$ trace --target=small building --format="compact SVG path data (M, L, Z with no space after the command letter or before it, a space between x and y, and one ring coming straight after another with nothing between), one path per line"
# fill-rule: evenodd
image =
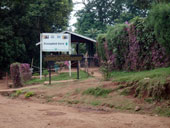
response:
M82 43L86 44L86 50L88 54L88 60L89 66L94 66L99 65L96 63L99 63L95 60L94 56L96 49L95 50L96 40L90 38L76 33L68 31L64 31L61 33L70 34L71 38L71 42L72 44L76 44L76 50L78 54L83 54L79 52L79 44ZM83 58L83 60L81 62L81 66L84 66L85 58Z

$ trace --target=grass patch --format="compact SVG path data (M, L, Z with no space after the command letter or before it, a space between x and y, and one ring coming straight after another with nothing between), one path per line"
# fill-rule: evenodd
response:
M21 90L17 90L17 91L11 94L10 96L13 97L18 97L20 94L25 93Z
M78 100L70 100L66 102L69 104L79 104L81 102Z
M94 106L98 106L101 105L101 101L97 100L93 101L90 103L90 104Z
M83 92L83 96L84 94L87 95L92 95L98 97L98 96L105 97L111 92L113 91L110 89L106 89L99 87L95 87L97 88L89 88Z
M134 110L134 106L131 104L128 104L124 105L114 106L115 109L124 110Z
M124 87L128 87L129 91L131 91L133 92L135 97L150 97L154 99L155 100L167 99L170 98L170 94L167 93L170 88L170 84L167 84L167 79L169 78L170 74L170 67L166 68L160 68L152 70L147 71L133 72L112 72L111 77L112 75L113 81L122 83L120 82L126 83L126 86ZM130 94L128 91L128 90L123 90L121 93L121 94L126 95Z
M142 80L143 82L148 80L149 82L153 82L155 83L156 81L161 83L165 83L167 77L170 76L170 67L166 68L160 68L152 70L147 71L133 72L123 72L125 71L119 72L115 72L115 71L111 73L111 75L113 79L113 81L120 82L127 82L140 81Z
M124 95L125 96L129 95L130 91L127 87L126 89L125 89L119 93L121 94L119 95Z
M45 79L43 77L41 81L39 78L34 78L30 80L25 82L26 85L37 84L44 83Z
M39 73L34 73L33 76L39 76Z
M24 95L26 99L27 98L34 96L36 94L33 92L28 92Z
M56 76L52 76L51 79L53 81L68 80L73 79L77 79L77 72L73 72L71 77L70 78L69 73L60 73L60 74ZM38 84L45 83L43 82L47 80L48 82L49 78L48 76L45 80L45 77L44 76L41 81L39 78L34 78L31 80L25 82L26 85L34 84ZM79 76L80 74L80 80L85 79L87 79L89 76L86 72L82 71L81 70Z
M150 103L150 104L154 102L153 98L145 98L145 100L144 98L145 102Z
M170 117L170 107L165 108L159 107L158 106L155 110L156 113L162 116L165 116Z

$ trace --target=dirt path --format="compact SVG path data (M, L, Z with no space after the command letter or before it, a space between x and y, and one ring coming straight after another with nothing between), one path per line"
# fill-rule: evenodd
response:
M132 114L116 112L110 112L91 110L87 108L75 108L57 104L55 105L44 104L33 102L29 99L25 100L17 99L11 99L7 97L0 96L0 128L170 128L170 118L153 116L144 115L136 114ZM91 80L86 80L81 82L75 83L77 82L72 82L76 85L66 88L69 90L69 88L79 86L86 86L85 84L81 84L84 82L90 84L87 86L92 86L94 85L92 84L97 82L97 80L89 79ZM101 74L95 70L91 71L94 76L100 79L101 78Z
M55 105L55 106L51 105L35 103L26 101L7 99L9 98L0 96L0 128L170 128L170 118L158 117L143 115L134 114L114 113L99 112L91 111L87 111L84 109L73 108L64 106Z

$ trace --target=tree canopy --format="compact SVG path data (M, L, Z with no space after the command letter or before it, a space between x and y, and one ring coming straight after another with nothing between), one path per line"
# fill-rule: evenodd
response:
M63 30L68 26L68 22L70 13L72 10L72 0L31 0L27 1L23 0L1 0L0 3L0 49L1 47L0 54L0 69L1 71L6 70L10 63L15 62L13 61L25 62L30 63L32 58L34 58L35 62L39 63L38 57L39 59L39 48L34 45L38 42L39 42L40 34L40 33L47 32L58 32Z
M96 30L96 36L100 31L105 32L107 27L107 25L113 25L117 23L121 23L129 20L135 17L136 16L140 16L145 17L147 13L147 9L136 6L135 0L106 0L108 1L100 0L83 0L83 3L85 7L81 10L77 12L78 20L76 24L75 23L76 31L81 34L88 35L91 29Z

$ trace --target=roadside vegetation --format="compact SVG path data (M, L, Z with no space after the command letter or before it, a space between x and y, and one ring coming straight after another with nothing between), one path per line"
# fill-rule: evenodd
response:
M161 68L148 71L134 72L112 72L112 77L114 82L118 82L122 85L124 85L120 87L123 88L122 94L131 95L129 94L136 96L134 97L145 98L150 97L154 100L160 101L162 99L168 100L170 97L170 83L169 85L170 77L170 69L169 67L167 68Z
M52 81L69 80L72 79L76 79L77 77L77 72L72 72L72 76L70 78L69 73L60 73L53 76L51 78ZM25 82L26 85L35 84L37 84L44 83L44 82L49 80L49 77L47 77L49 76L43 77L41 81L39 78L34 78L30 80ZM89 76L89 74L85 73L87 72L81 71L79 73L80 76L80 80L87 79Z

